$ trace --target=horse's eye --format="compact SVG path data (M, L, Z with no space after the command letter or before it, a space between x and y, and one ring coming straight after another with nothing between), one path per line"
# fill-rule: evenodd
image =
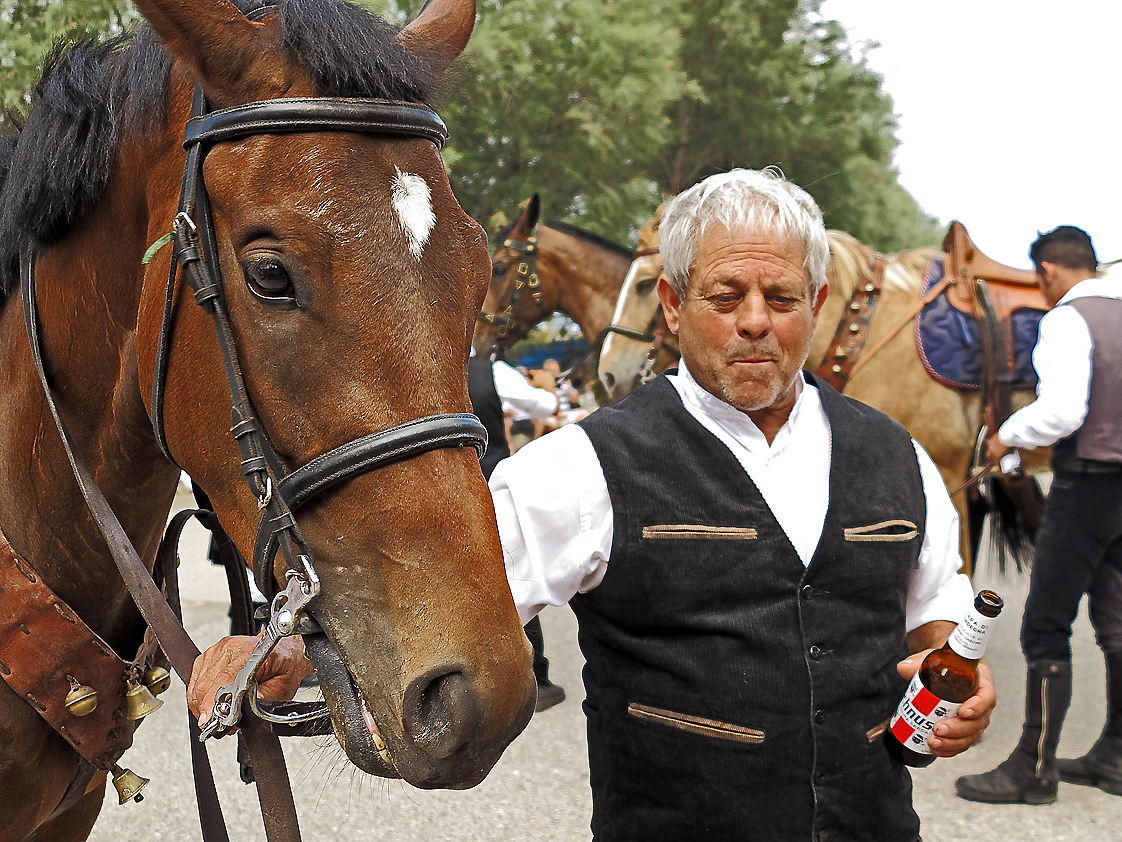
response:
M502 277L506 273L508 266L504 264L501 264L493 266L492 271L492 276L496 278Z
M247 285L255 296L269 303L288 303L295 299L295 291L287 269L280 260L270 257L261 259L247 261L242 265Z

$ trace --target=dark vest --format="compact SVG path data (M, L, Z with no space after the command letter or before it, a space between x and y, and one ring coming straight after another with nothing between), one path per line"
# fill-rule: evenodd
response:
M911 804L911 781L906 769L889 758L881 734L905 687L895 668L905 655L905 600L923 536L926 510L917 460L907 432L885 415L838 393L807 375L818 386L832 432L830 500L823 533L809 567L805 567L755 486L730 451L691 416L665 376L581 421L603 468L614 513L614 542L603 583L572 600L584 654L594 835L597 842L715 840L798 842L856 840L914 842L920 824Z
M1122 300L1103 297L1084 297L1073 300L1062 306L1070 306L1077 310L1089 327L1093 342L1091 379L1088 412L1081 427L1074 433L1053 445L1052 467L1058 471L1072 466L1074 460L1079 459L1103 462L1122 463Z
M474 413L481 421L488 433L488 445L485 453L480 462L485 478L489 478L498 462L510 455L505 433L505 425L501 400L496 389L491 361L475 356L470 356L468 367L468 390Z

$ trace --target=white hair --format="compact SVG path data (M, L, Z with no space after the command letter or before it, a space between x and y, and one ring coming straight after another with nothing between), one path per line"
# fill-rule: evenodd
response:
M805 253L804 265L816 296L824 281L829 249L821 211L808 193L784 178L774 167L759 171L738 168L709 177L681 193L669 202L659 229L661 254L664 260L664 271L678 295L684 299L689 276L696 260L698 247L708 227L715 223L722 224L729 232L770 235L797 243Z

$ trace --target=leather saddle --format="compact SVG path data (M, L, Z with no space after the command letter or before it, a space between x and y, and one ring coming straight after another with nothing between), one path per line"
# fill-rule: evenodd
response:
M948 299L954 307L964 313L978 317L982 315L976 307L976 293L977 281L984 281L992 298L996 316L1000 322L1007 320L1013 311L1020 309L1045 310L1049 308L1037 286L1035 273L1030 270L1012 268L996 261L982 253L971 239L964 225L958 221L952 221L941 247L947 256L944 260L944 274L952 281L948 291Z

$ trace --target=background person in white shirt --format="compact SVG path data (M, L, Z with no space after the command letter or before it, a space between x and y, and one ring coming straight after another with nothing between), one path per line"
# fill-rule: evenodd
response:
M496 465L512 453L506 437L504 414L507 406L515 407L528 418L544 418L555 414L559 409L559 397L553 390L533 386L523 374L503 361L485 359L476 355L472 347L468 369L468 390L473 410L488 432L488 447L480 463L484 476L489 479ZM549 662L544 653L544 636L539 618L535 617L525 624L524 629L533 647L533 665L537 686L537 699L535 710L539 712L559 704L565 697L564 689L549 679Z
M1097 275L1097 260L1090 237L1078 227L1062 226L1036 239L1030 250L1040 288L1052 309L1041 320L1032 360L1038 376L1037 400L1013 414L987 442L987 455L995 464L1013 447L1030 448L1052 446L1053 480L1037 537L1029 597L1025 605L1021 639L1028 666L1025 720L1021 740L1011 756L991 772L959 778L955 786L960 796L969 800L997 803L1051 803L1057 796L1057 779L1098 786L1108 792L1122 795L1122 281ZM1070 635L1083 593L1089 593L1090 616L1107 663L1108 720L1101 737L1086 757L1056 761L1055 752L1071 693Z
M808 194L771 172L736 170L708 178L670 202L660 230L666 270L658 285L670 329L679 336L683 364L676 375L659 377L626 398L531 444L496 468L491 484L512 593L524 622L545 606L570 603L578 618L585 668L594 840L743 839L875 838L889 842L913 842L919 837L907 770L888 756L881 734L920 658L905 656L943 643L972 600L971 586L959 570L957 517L932 461L894 421L801 373L825 289L827 246L820 212ZM939 725L929 743L936 755L949 756L968 748L984 729L995 700L990 673L983 667L983 686L956 717Z

